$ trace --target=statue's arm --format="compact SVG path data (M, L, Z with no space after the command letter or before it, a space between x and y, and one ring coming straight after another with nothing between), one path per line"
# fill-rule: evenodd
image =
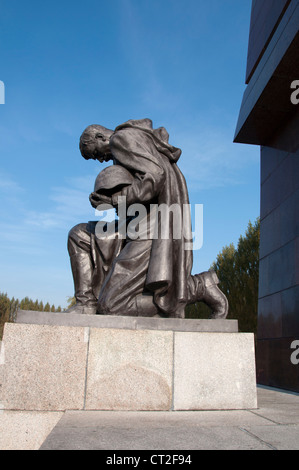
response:
M146 139L142 139L142 135L138 140L138 133L131 132L127 130L123 130L116 133L112 138L110 142L112 153L117 162L125 167L135 175L134 183L122 190L122 195L126 196L128 205L135 203L146 203L156 198L162 189L165 182L165 173L158 159L154 154L149 143Z

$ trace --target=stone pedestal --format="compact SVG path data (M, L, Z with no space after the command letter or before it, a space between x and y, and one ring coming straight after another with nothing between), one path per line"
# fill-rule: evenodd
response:
M148 318L85 316L62 313L56 314L40 312L19 312L16 324L6 323L1 348L1 365L3 382L0 400L2 409L36 411L93 410L161 410L252 409L257 407L254 348L254 338L252 334L238 333L236 320L191 320Z

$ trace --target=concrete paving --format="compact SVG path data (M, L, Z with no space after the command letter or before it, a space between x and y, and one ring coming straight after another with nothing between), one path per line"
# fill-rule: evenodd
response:
M176 450L180 451L189 450L299 450L299 394L261 387L258 387L258 409L254 410L230 411L198 411L176 412L118 412L96 411L70 411L66 412L41 446L41 450L146 450L151 451Z
M163 451L232 450L299 450L299 394L258 386L258 409L252 410L161 412L79 411L55 412L26 412L3 410L0 414L0 450L84 450L131 451L134 456L139 449L150 452Z

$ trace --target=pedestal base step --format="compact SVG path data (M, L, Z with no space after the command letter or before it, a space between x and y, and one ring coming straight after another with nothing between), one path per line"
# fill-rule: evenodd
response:
M135 328L97 327L85 324L88 319L81 319L85 326L72 326L49 324L37 324L44 316L53 317L51 313L41 315L36 311L35 323L6 323L1 348L0 376L3 376L2 395L0 399L2 409L50 411L79 410L152 410L160 411L191 410L253 409L257 407L254 347L254 335L234 332L204 331L184 331L184 323L191 320L181 320L175 325L183 331L175 330L172 318L168 324L162 319L162 329L140 328L143 321L160 319L138 319ZM217 320L203 320L201 325L214 324L209 328L216 328ZM125 319L130 322L129 317L116 317Z

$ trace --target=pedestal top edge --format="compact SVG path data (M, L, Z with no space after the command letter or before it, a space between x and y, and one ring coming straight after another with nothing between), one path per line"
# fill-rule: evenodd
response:
M238 332L238 320L219 319L215 320L211 319L192 319L170 318L144 317L116 316L94 315L85 315L63 312L56 313L50 312L43 312L24 310L18 310L16 319L16 323L62 326L104 328L125 329L132 329L136 330L143 329L176 331L203 332L216 332L233 333Z

